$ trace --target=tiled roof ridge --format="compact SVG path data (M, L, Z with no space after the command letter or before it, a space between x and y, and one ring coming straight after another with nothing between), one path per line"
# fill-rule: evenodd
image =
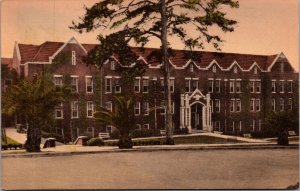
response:
M40 45L38 46L40 46L34 57L33 57L31 61L34 61L42 49L48 41L45 42Z

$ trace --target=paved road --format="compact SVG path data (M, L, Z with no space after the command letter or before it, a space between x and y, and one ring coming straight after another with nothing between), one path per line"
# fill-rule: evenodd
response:
M117 189L124 188L135 188L139 189L144 188L152 189L159 188L166 188L170 189L179 188L200 188L204 189L213 188L233 188L237 189L248 188L285 188L298 182L299 174L298 149L280 149L270 150L231 150L185 151L171 151L137 152L107 153L51 157L23 158L2 158L2 189L65 189L100 188L104 189L113 188Z

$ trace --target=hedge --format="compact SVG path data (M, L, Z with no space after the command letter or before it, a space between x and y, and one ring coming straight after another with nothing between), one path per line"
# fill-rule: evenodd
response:
M87 141L87 146L104 146L104 143L102 139L97 137L93 138L92 138Z

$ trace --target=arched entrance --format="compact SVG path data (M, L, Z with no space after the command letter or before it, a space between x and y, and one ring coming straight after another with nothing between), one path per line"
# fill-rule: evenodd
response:
M203 107L202 104L195 102L197 103L192 104L191 107L191 128L197 130L203 130L203 122L202 115L203 109L202 111Z

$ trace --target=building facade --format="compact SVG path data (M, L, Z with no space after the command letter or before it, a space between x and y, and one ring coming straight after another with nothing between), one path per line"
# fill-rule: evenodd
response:
M187 59L185 50L174 50L174 54L170 59L170 79L172 98L173 127L177 129L182 128L188 128L190 132L199 131L218 131L228 133L247 133L255 131L261 131L264 127L266 116L272 111L298 110L298 75L293 68L283 53L272 55L257 55L207 52L201 51L196 52L197 56L193 59ZM82 58L97 45L90 44L81 44L74 37L66 42L46 42L40 45L30 45L15 43L13 65L19 75L31 79L44 72L50 72L53 76L55 86L60 87L69 82L72 89L72 95L70 101L58 105L55 111L55 116L57 120L57 132L73 139L79 135L85 134L91 136L96 136L100 132L111 132L114 127L98 125L93 118L93 114L99 105L114 111L114 96L131 94L134 98L135 104L134 110L136 117L136 129L163 129L165 121L165 100L163 74L160 63L148 63L146 58L153 49L147 49L141 53L136 47L131 49L139 56L137 62L142 63L145 70L144 75L136 77L130 84L125 82L120 71L129 67L122 65L114 55L103 64L101 68L85 63Z

